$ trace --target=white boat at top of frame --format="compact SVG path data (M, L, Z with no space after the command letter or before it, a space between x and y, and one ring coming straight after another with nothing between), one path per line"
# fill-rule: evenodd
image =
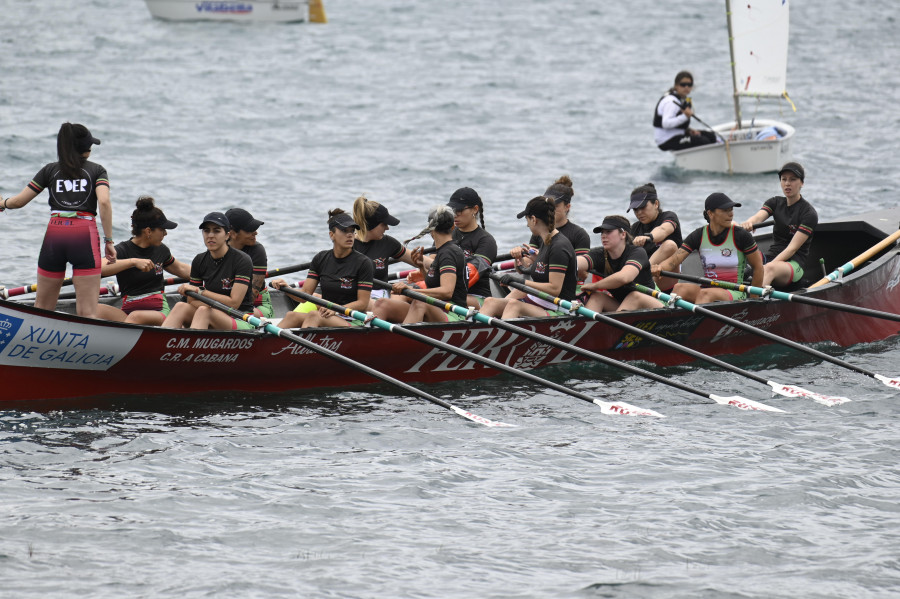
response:
M302 22L327 23L322 0L145 0L150 13L156 18L174 21L208 21L267 22L281 22L285 23Z
M755 98L758 104L762 98L784 98L796 110L786 91L786 77L789 31L789 0L746 0L733 8L730 0L726 0L726 6L734 92L735 121L712 127L723 142L673 152L676 164L683 169L735 173L757 173L777 171L786 162L791 161L791 147L795 129L786 123L773 120L752 118L748 121L742 117L740 98Z

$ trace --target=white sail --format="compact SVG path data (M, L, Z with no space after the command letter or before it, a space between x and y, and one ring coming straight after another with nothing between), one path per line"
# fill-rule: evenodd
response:
M739 0L730 3L729 24L730 24L735 91L735 95L758 97L780 97L786 94L786 75L789 31L789 0Z

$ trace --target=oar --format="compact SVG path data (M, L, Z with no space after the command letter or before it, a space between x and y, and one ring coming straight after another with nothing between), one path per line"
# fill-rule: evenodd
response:
M900 237L900 229L868 250L854 258L849 262L839 267L809 287L810 289L818 287L832 281L838 280L865 262L870 258L897 241Z
M643 369L622 362L539 333L513 325L501 319L487 316L472 309L471 314L473 319L541 342L631 373L691 393L707 398L726 405L733 405L742 409L782 412L784 411L738 396L725 398L709 394ZM412 291L409 295L415 299L428 302L441 308L465 316L469 316L469 311L451 303L442 303L432 298ZM532 291L530 287L516 283L516 288L526 292ZM548 298L553 298L548 294L543 294ZM537 288L532 290L538 292Z
M769 296L773 298L847 312L896 322L900 322L900 315L892 313L825 300L775 290L770 287L764 288L721 281L679 273L663 271L661 275L701 284L744 292L763 297Z
M101 286L99 289L99 295L103 296L108 295L115 296L119 295L119 286L113 281L108 281L106 285ZM57 299L73 299L77 297L75 292L60 293Z
M431 338L414 331L378 318L370 318L367 314L349 309L345 307L295 289L284 287L280 289L286 293L358 320L369 321L373 325L388 331L399 334L443 350L469 359L507 373L550 388L593 404L600 406L602 412L608 414L663 416L655 411L636 407L623 402L611 403L592 398L584 394L561 385L480 355Z
M511 260L511 254L504 254L499 256L498 256L492 266L493 271L506 270L514 268L514 261ZM411 269L388 274L386 278L388 281L401 279L405 279L410 274L417 271L419 269ZM497 263L502 261L502 263Z
M507 427L516 426L504 423L492 421L455 406L392 377L344 356L258 318L251 313L243 313L222 303L189 290L187 295L225 313L234 318L243 320L257 327L263 327L265 331L274 336L284 338L309 350L329 357L345 365L359 370L373 377L396 386L414 395L438 405L470 420L486 426Z
M731 326L762 337L834 364L857 372L876 379L888 386L900 390L900 378L890 378L865 369L777 335L686 301L677 296L672 296L654 289L650 289L640 284L634 284L637 290L657 298L666 303L670 302L687 311L703 315L725 323Z
M672 341L588 309L584 307L515 281L509 281L506 285L558 305L565 310L574 311L583 316L596 320L641 336L705 361L771 386L775 390L783 395L794 397L801 395L817 395L801 389L770 382L759 376L678 344ZM783 412L782 410L738 396L725 397L706 393L646 371L635 368L641 376L651 375L653 379L682 389L710 399L722 405L732 405L741 409ZM604 358L628 368L634 368L612 359ZM498 282L500 277L492 275Z

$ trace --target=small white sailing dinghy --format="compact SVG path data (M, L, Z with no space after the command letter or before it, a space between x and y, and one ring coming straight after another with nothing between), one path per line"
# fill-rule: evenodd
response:
M717 132L720 142L673 152L676 165L682 169L734 173L759 173L776 171L786 162L791 161L791 146L795 129L787 123L766 119L755 119L755 113L748 121L741 111L741 98L756 98L758 108L761 98L784 98L796 110L786 91L786 76L789 30L789 0L747 0L735 5L726 0L726 4L734 93L735 121L711 127Z
M298 22L327 23L322 0L145 0L148 8L153 17L165 20L178 21L202 21L281 22L285 23Z

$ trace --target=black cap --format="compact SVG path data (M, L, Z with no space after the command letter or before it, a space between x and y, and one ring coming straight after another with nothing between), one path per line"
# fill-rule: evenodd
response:
M375 227L383 223L389 226L395 226L400 223L399 219L391 215L385 205L379 204L376 209L373 215L367 218L366 221L367 228L371 230Z
M605 217L602 223L598 226L593 229L593 233L599 233L604 230L610 231L615 230L626 229L623 225L624 223L617 219L613 217Z
M225 216L231 224L233 230L238 231L253 232L257 230L264 222L256 219L246 210L239 208L233 208L226 211Z
M151 228L173 229L177 227L177 223L170 221L165 217L164 213L160 209L160 218L152 223L146 225Z
M328 222L328 226L329 230L335 227L343 229L353 228L360 229L359 225L355 222L350 214L344 212L332 217Z
M805 172L803 167L799 163L795 162L788 162L780 169L778 173L779 177L785 172L791 172L796 176L803 182L805 179Z
M650 191L641 191L632 194L630 198L630 203L626 212L640 208L650 201L654 201L658 199L658 195L654 192Z
M723 193L716 192L708 196L705 201L705 210L728 209L735 207L741 207L741 204L733 202L728 196Z
M206 223L213 223L222 226L224 229L229 230L232 228L228 219L223 213L219 212L211 212L205 216L203 220L198 228L202 229Z
M465 187L456 190L451 196L447 203L455 212L470 207L481 205L481 199L475 190L469 187Z
M517 219L520 219L526 216L537 216L546 219L548 216L555 208L548 203L548 199L552 201L554 199L546 196L538 196L528 201L524 210L517 214Z
M543 196L553 199L555 203L563 202L569 204L573 196L572 188L561 184L553 184L545 190Z
M91 145L101 145L101 140L94 138L88 129L82 125L83 130L80 131L80 136L77 132L74 141L76 150L80 152L85 152L91 149Z

